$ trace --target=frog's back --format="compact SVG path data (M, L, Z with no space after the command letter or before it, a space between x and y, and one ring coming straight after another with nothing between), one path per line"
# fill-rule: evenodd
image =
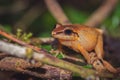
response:
M96 29L97 28L93 28L85 26L79 25L75 25L76 27L77 33L78 31L80 45L84 47L86 50L90 51L94 49L97 43L97 40L99 33Z

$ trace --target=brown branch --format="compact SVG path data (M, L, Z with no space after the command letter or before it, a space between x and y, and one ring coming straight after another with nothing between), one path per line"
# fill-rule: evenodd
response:
M89 26L94 27L99 26L105 18L109 16L111 12L115 7L118 1L119 0L105 0L105 3L103 0L104 3L92 14L84 24Z
M71 24L71 23L67 17L64 13L62 9L56 0L44 0L47 6L47 7L51 13L57 21L58 23L65 24Z
M1 60L0 61L0 69L8 71L12 71L19 72L31 75L33 76L42 78L47 79L54 79L55 78L60 79L60 78L64 80L65 79L69 80L71 77L71 72L66 70L65 70L55 67L47 65L41 65L41 63L40 62L36 62L33 64L25 60L20 58L10 57L6 57ZM38 72L34 69L36 68L39 70L37 71L41 70L41 72ZM66 76L61 76L64 75ZM43 70L45 71L42 71Z
M110 12L114 9L116 4L117 4L118 0L107 0L102 2L105 2L92 14L84 24L89 26L92 27L99 26L106 17L110 15ZM58 22L62 24L71 24L71 23L64 13L62 9L59 4L58 4L56 0L45 0L45 2L49 10Z
M77 66L71 63L58 59L52 56L48 53L46 51L40 50L42 51L33 52L32 57L34 60L39 61L43 63L50 64L51 65L58 66L58 67L66 69L79 74L81 77L85 78L89 76L94 74L95 76L96 72L94 70L90 70L83 68L79 66ZM4 52L8 54L16 56L21 58L25 58L26 57L27 59L27 55L25 54L27 54L26 49L28 48L19 46L13 44L7 43L3 41L0 41L0 51Z
M38 45L43 44L51 44L54 40L54 38L50 37L46 38L33 38L30 40L30 44L40 44Z
M5 32L1 30L0 31L0 35L1 35L17 43L21 45L26 46L32 49L33 49L33 46L35 50L39 50L41 49L34 46L28 44L15 38L15 37L9 34L8 34Z
M78 58L65 55L65 57L63 58L67 59L79 62L84 63L86 62L82 59Z
M97 75L101 77L113 77L113 75L109 73L99 73L94 71L94 70L81 67L82 66L78 66L74 64L61 60L54 57L50 55L50 54L43 50L39 51L35 50L38 52L33 52L32 57L34 60L39 61L43 63L49 64L52 65L57 66L64 69L69 70L80 75L82 78L86 78L92 75ZM12 44L4 42L5 41L0 41L0 51L1 51L10 55L12 55L22 58L26 58L24 57L28 58L27 57L26 53L27 54L26 50L27 48Z
M71 80L72 74L71 72L66 70L55 67L48 65L44 65L40 68L42 68L47 70L46 75L49 75L47 74L51 75L51 78L55 79L55 76L58 80L58 78L62 80ZM56 72L57 72L57 73L56 74Z

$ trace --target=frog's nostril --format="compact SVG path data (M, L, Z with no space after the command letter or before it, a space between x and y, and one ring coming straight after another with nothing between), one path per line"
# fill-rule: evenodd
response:
M52 35L55 35L56 33L57 32L52 32Z

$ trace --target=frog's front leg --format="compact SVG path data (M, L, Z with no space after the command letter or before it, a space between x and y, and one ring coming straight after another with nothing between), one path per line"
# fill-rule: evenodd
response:
M104 53L103 48L103 39L101 34L98 36L98 40L95 48L95 53L96 53L98 58L102 61L103 64L106 68L108 70L111 72L116 73L117 71L112 65L107 62L108 61L103 60Z
M97 41L96 48L95 46L95 51L97 55L97 56L99 59L103 59L104 54L103 45L103 39L101 34L99 34Z
M89 64L90 64L90 59L91 61L88 51L84 49L81 45L78 45L78 49L80 53L81 51L81 53Z

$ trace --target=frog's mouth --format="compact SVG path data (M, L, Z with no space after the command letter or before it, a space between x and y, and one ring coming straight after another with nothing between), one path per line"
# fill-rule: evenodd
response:
M52 32L52 36L57 39L65 41L73 41L78 40L78 37L80 37L76 34L67 35L62 32Z
M73 41L77 40L75 37L71 36L67 36L57 35L53 35L53 37L59 40L64 41Z
M56 32L52 31L52 36L57 35L59 35L63 33L64 32Z

